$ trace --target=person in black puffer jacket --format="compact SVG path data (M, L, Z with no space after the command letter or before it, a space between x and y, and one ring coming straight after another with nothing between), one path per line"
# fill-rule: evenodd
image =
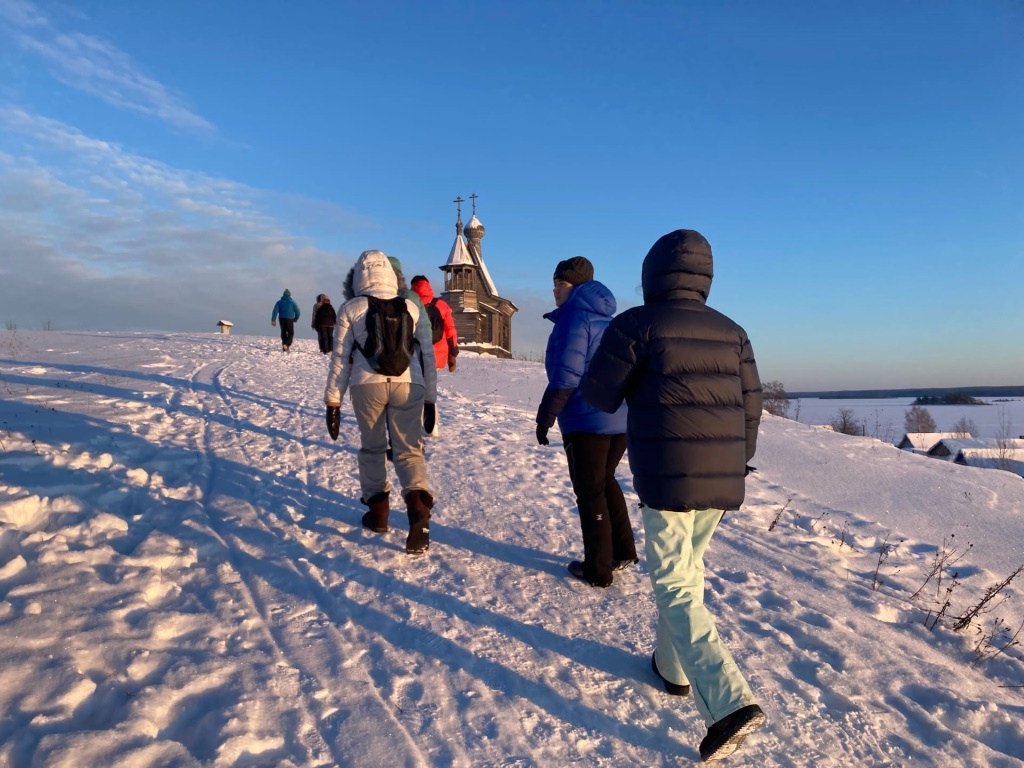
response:
M723 642L703 601L704 579L703 555L725 510L738 510L745 497L745 475L755 451L762 406L760 381L751 344L743 327L705 304L714 274L710 243L695 230L677 230L658 239L645 258L642 269L644 303L613 318L581 383L582 398L603 411L614 412L624 400L628 405L627 438L629 462L643 513L648 567L659 611L653 669L670 693L686 694L692 685L695 702L709 727L699 749L703 760L719 760L738 749L746 735L764 724L765 716Z
M322 354L327 355L333 351L333 334L336 321L336 313L327 294L319 294L313 311L312 328L317 332L319 348Z

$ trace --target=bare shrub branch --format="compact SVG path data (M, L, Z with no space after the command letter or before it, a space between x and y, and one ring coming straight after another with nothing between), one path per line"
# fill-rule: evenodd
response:
M1024 565L1021 565L1011 574L1001 582L988 588L982 598L957 619L952 626L953 631L959 632L971 625L979 615L990 612L995 606L990 603L1024 570Z
M972 549L973 545L969 542L963 551L958 550L953 544L952 540L956 535L951 533L948 539L944 539L942 545L937 550L933 558L931 568L922 584L910 599L915 600L932 579L936 579L936 599L940 595L943 574L948 568L957 563Z

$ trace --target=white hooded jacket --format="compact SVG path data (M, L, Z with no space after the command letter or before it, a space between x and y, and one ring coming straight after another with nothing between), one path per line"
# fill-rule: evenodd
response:
M398 281L393 268L386 255L378 250L368 250L361 254L354 267L352 284L355 296L338 308L333 350L324 398L326 405L340 406L348 387L389 382L407 382L424 386L424 402L435 403L437 379L429 323L419 323L420 310L413 301L405 300L415 328L415 342L410 367L400 376L386 376L373 370L355 344L365 345L367 339L366 318L369 303L366 295L388 300L397 296ZM424 355L426 349L427 366L423 364Z

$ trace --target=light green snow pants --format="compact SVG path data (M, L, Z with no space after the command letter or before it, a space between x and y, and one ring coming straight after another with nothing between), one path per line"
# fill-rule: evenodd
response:
M663 511L641 505L645 532L647 564L658 608L656 661L659 672L670 682L690 686L698 709L708 725L756 701L728 650L719 637L712 617L704 605L704 570L703 555L724 513L714 509L685 512Z

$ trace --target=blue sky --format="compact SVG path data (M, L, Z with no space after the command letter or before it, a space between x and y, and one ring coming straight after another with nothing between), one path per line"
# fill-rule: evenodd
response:
M479 194L477 212L487 229L482 252L499 291L520 307L513 324L513 347L520 355L543 351L552 268L560 259L585 254L624 308L639 303L640 263L653 241L675 228L697 228L711 241L717 265L710 303L743 324L753 341L763 379L781 379L791 390L1024 383L1024 140L1024 5L1006 0L951 2L380 2L36 2L0 0L0 305L5 322L24 328L214 331L217 319L231 319L237 333L270 334L269 311L285 286L307 313L321 290L340 301L342 278L362 249L379 248L438 283L454 234L454 197Z

